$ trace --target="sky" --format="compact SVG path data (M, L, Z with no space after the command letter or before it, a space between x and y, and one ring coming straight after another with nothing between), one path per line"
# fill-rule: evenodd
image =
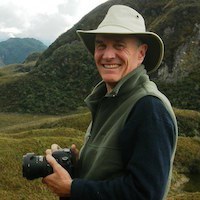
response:
M107 1L108 0L0 0L0 41L2 41L12 37L27 38L34 38L39 40L48 45L55 41L59 35L65 32L69 29L75 24L85 15L93 9L99 5Z

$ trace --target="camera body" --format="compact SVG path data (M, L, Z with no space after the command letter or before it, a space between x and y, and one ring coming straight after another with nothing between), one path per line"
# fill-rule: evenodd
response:
M29 180L32 180L37 178L44 177L53 173L53 169L47 161L45 156L37 155L36 155L33 153L27 153L27 154L23 156L23 160L22 167L23 177L24 177ZM67 170L71 177L73 177L74 171L74 166L73 164L75 159L73 154L70 149L66 148L62 149L60 149L56 151L53 152L52 155L61 166Z

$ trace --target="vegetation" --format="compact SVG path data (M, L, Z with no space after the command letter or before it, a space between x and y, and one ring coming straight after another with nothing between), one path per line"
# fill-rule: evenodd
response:
M0 195L2 200L14 199L17 200L36 200L40 199L49 200L59 199L50 192L41 182L41 179L37 179L32 181L29 181L22 177L22 156L29 152L33 152L37 155L44 155L45 150L50 147L52 143L56 143L63 147L69 146L74 143L80 148L83 142L85 131L91 118L89 113L86 109L75 114L59 116L43 115L0 113L0 171L1 169L0 178ZM182 187L187 180L188 182L188 174L200 174L200 142L199 137L179 137L177 151L175 159L172 183L172 186L169 195L168 200L173 200L192 199L197 200L200 196L200 192L195 191L191 192L184 191ZM176 112L180 118L184 117L188 119L187 123L194 114L193 112L188 110L186 115L183 114L181 110L176 110Z
M84 104L84 99L91 89L91 85L96 84L99 79L96 70L94 70L94 64L88 53L83 48L79 41L62 47L49 58L53 64L49 66L49 60L46 61L43 68L36 67L31 67L32 71L29 73L24 72L24 75L16 73L17 66L12 66L15 72L12 77L10 77L10 81L5 84L1 84L1 80L9 79L5 71L7 68L0 69L0 87L1 91L0 106L0 111L42 113L57 114L66 113ZM26 66L31 66L30 62L25 62L19 73L28 68ZM73 59L79 54L79 60ZM84 61L88 61L88 65L84 64ZM65 52L68 52L66 56Z
M14 83L24 78L27 73L31 71L34 68L36 61L32 61L30 62L26 62L22 64L13 64L5 66L0 68L0 85L11 84L11 86L14 81ZM3 93L3 90L2 91Z
M200 66L196 66L198 67L194 68L194 71L190 72L188 76L181 80L179 80L176 82L166 83L159 81L157 82L161 91L166 94L166 95L170 100L173 106L185 109L197 110L200 111Z
M41 116L30 115L8 114L1 113L0 117L3 121L0 125L0 168L1 172L0 177L0 195L2 200L14 199L17 200L36 200L40 199L53 200L59 199L54 195L42 184L40 180L27 181L26 179L22 177L22 156L29 152L35 152L36 155L44 155L46 148L49 148L52 143L56 143L61 145L62 147L66 147L66 145L70 145L75 142L80 149L82 143L84 134L80 129L85 126L83 121L81 125L77 122L81 122L79 118L87 117L87 114L74 115L65 117ZM75 122L68 125L74 128L68 128L65 126L59 127L61 122L65 119L66 123L70 121L76 117L76 122ZM50 122L54 124L58 123L58 126L55 128L44 128L45 126L49 126Z
M196 136L200 136L200 113L196 111L192 110L186 110L174 109L177 118L179 130L179 135L182 136L188 136L192 137Z

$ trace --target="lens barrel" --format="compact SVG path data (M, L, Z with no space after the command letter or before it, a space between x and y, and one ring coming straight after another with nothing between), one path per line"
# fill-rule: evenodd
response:
M28 180L32 180L40 177L44 177L52 173L53 171L52 167L49 165L45 157L43 156L37 156L33 153L28 153L24 156L23 157L23 166L22 164L23 172L23 177L27 178Z
M29 180L32 180L37 178L44 177L53 173L53 169L49 164L47 161L45 156L38 155L38 156L33 153L27 153L27 154L23 156L22 165L22 169L23 177L24 177ZM73 176L73 169L74 171L73 162L74 158L73 157L71 150L67 148L59 150L58 150L52 153L52 155L60 165L68 171L71 176Z

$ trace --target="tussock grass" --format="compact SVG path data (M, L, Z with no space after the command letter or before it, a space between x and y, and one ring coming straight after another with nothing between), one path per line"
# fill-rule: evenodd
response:
M85 131L87 127L90 120L90 114L88 113L75 114L67 116L52 116L42 115L20 114L14 113L10 114L6 113L0 113L0 133L17 133L22 132L28 130L41 129L59 127L63 127L74 128L83 131Z
M22 177L22 156L29 152L33 152L37 155L44 155L45 150L51 146L51 144L56 143L63 147L72 146L70 145L74 143L80 148L83 142L84 132L78 129L81 129L79 124L81 117L84 122L84 115L58 116L27 115L0 113L0 185L0 194L1 200L36 200L40 199L47 200L54 200L58 198L49 191L46 186L41 183L41 179L37 179L32 181L29 181ZM65 122L73 128L64 127L66 126ZM76 120L76 124L75 122L69 123L74 120ZM58 125L56 128L56 124ZM49 126L53 126L52 128Z
M192 137L196 136L200 137L200 112L192 110L181 109L177 109L175 108L174 110L176 115L179 129L179 135L182 136L188 136Z
M28 152L34 152L38 155L43 155L46 149L49 148L52 143L57 143L63 147L69 145L73 143L79 144L80 147L82 141L79 137L75 138L60 136L62 137L43 136L45 137L37 137L25 138L21 139L21 138L16 139L12 138L0 138L0 172L1 170L0 177L0 193L1 199L9 200L11 199L18 200L22 200L22 199L26 200L50 199L48 200L58 199L42 184L40 179L32 181L28 181L22 177L22 156Z
M74 114L63 116L35 115L11 113L0 113L0 191L1 200L8 200L12 199L17 200L37 200L41 199L46 200L54 200L59 199L47 189L46 186L41 183L41 179L37 179L32 181L29 181L22 177L22 156L29 152L33 152L37 155L44 155L45 150L51 146L51 144L56 143L63 147L71 146L74 142L79 149L83 145L84 134L91 118L90 114L86 111L76 114ZM200 140L198 136L192 137L185 137L179 136L177 151L174 166L175 166L173 174L172 185L168 199L169 200L194 199L195 200L200 197L200 192L192 193L186 193L180 190L181 185L184 181L182 174L193 173L200 173ZM193 124L187 122L194 121L200 116L198 112L176 110L175 111L178 116L178 119L185 119L188 127Z
M23 76L27 74L29 72L26 72L26 67L27 69L33 67L35 64L35 62L29 62L31 63L23 64L14 64L6 65L5 67L1 67L0 70L0 84L4 84L9 83L15 81L19 79ZM19 69L24 69L24 71L23 71Z
M194 138L190 137L179 137L179 140L177 146L177 150L175 159L175 163L174 163L179 173L191 173L195 174L196 173L200 174L200 143L199 139Z
M170 197L166 200L199 200L200 198L200 192L192 193L187 193L185 192L180 194L176 194L172 197Z

